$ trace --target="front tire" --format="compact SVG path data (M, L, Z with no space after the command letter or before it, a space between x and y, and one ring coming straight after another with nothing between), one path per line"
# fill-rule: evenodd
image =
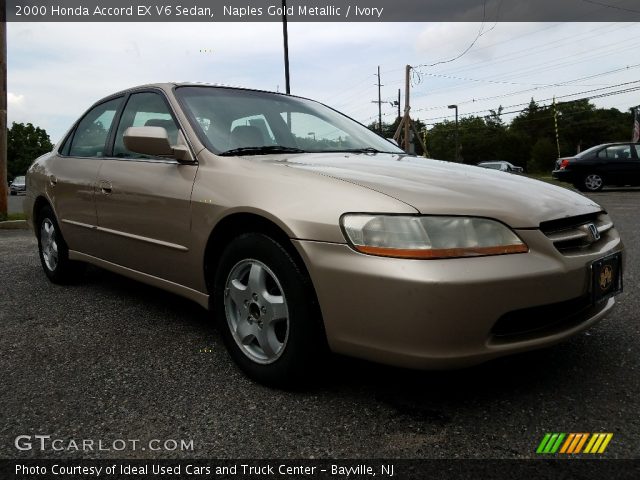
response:
M306 272L282 245L272 238L263 234L251 233L239 236L225 248L215 275L214 290L214 310L222 332L225 343L232 358L248 376L266 385L283 387L292 386L310 378L323 353L323 333L319 311L311 283Z
M62 235L54 213L50 207L46 206L38 213L37 234L40 260L45 273L51 282L59 284L72 283L82 272L84 264L69 260L68 252L68 247Z

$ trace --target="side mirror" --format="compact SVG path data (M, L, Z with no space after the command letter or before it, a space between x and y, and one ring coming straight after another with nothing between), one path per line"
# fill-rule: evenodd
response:
M125 130L123 138L125 146L128 150L147 155L154 156L164 156L174 158L180 162L185 163L192 163L194 159L188 147L181 145L171 146L168 137L166 129L162 127L150 126L143 126L141 127L130 127Z

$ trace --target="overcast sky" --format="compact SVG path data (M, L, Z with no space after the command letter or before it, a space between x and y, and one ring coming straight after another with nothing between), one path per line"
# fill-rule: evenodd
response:
M473 45L466 54L451 62L417 68L412 84L412 116L430 124L454 113L446 105L458 103L460 115L483 115L503 104L507 113L522 109L532 96L546 105L555 94L562 101L640 87L640 23L487 23L399 24L395 23L341 24L289 23L292 93L327 103L366 124L377 119L376 68L382 66L382 100L396 100L398 88L404 88L404 65L430 65L456 57ZM282 28L279 23L221 23L215 24L145 23L8 23L8 121L29 122L46 129L55 144L74 120L97 100L113 92L139 84L168 81L201 82L284 91ZM623 110L640 104L640 90L593 99L595 105ZM383 104L383 121L392 122L397 112L389 103ZM503 115L508 122L516 113Z

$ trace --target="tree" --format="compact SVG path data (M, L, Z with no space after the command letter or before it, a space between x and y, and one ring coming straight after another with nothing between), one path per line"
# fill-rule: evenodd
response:
M628 111L622 112L615 108L607 109L597 108L586 98L542 107L533 99L508 125L502 120L503 108L499 107L483 117L472 116L460 118L458 127L462 163L472 164L489 160L505 160L531 171L549 172L558 156L556 137L556 117L561 156L575 155L579 151L603 143L628 140L633 119ZM446 120L432 126L427 135L427 147L432 158L451 161L455 160L455 122ZM383 124L384 136L392 136L398 121L394 125ZM377 132L374 124L368 127Z
M490 114L484 117L486 125L491 127L497 130L504 128L504 123L501 117L503 111L503 107L499 106L498 110L489 110Z
M382 132L381 137L388 139L392 139L402 118L396 118L393 123L382 123ZM413 124L422 137L426 125L421 121L416 119L412 119ZM413 140L416 155L421 156L424 154L422 147L418 139L414 138ZM372 131L378 134L380 134L377 121L366 126ZM412 135L415 136L415 135L412 131ZM433 155L431 151L429 153Z
M14 122L8 132L7 141L8 177L12 179L20 175L24 175L29 167L35 159L53 149L53 145L46 131L29 123L26 124Z
M533 172L545 173L553 170L556 158L557 158L557 149L555 144L549 139L544 137L537 140L533 146L531 152L531 160L529 170Z

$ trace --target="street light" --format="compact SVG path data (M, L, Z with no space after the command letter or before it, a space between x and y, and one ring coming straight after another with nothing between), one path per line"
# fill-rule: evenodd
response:
M458 113L458 105L453 104L455 105L449 105L448 108L451 109L455 109L455 161L458 162L459 160L459 134Z
M309 131L308 136L313 136L313 140L316 141L316 136L315 132L310 132Z

